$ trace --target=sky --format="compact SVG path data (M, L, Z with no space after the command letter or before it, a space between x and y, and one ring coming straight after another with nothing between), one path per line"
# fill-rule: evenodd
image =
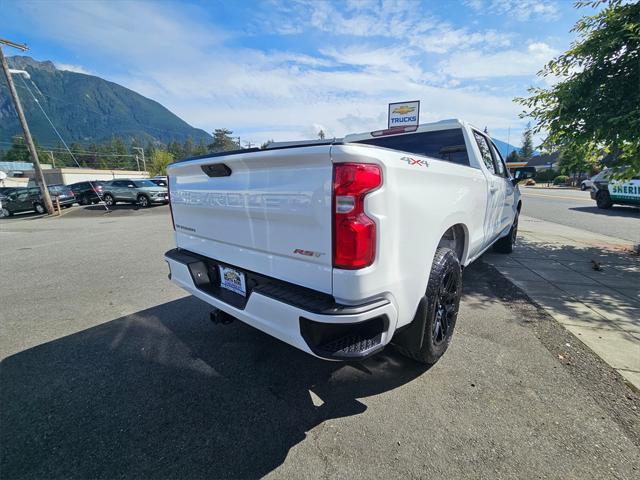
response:
M316 138L320 128L330 137L387 128L387 103L420 99L420 123L458 117L488 130L494 137L518 145L527 120L519 118L522 108L512 98L526 95L528 86L546 87L554 80L535 76L544 64L567 48L576 36L569 31L579 17L592 12L589 8L575 9L571 0L349 0L333 2L319 0L211 1L60 1L0 0L0 37L29 44L29 55L39 60L52 60L58 68L96 75L127 87L159 102L192 125L210 132L217 128L229 128L245 142L259 144L270 139L280 141ZM20 53L7 48L6 55Z

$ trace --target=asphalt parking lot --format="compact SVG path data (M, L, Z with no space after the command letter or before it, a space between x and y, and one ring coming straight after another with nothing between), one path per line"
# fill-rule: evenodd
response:
M440 362L428 370L396 354L392 348L362 363L347 364L319 361L237 321L225 327L209 323L207 306L169 283L162 254L173 245L168 207L141 209L124 205L107 215L101 207L73 208L60 218L19 217L0 220L1 269L0 404L1 475L3 479L32 478L289 478L637 478L640 471L640 399L612 370L531 303L499 274L481 261L464 271L465 292L452 346Z

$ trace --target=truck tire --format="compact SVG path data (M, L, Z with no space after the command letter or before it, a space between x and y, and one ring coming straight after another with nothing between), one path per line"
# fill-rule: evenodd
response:
M412 350L401 345L394 345L401 354L427 365L434 365L447 349L451 341L457 317L462 288L462 275L459 260L455 252L448 248L438 248L434 258L425 295L424 302L426 307L423 311L423 319L417 318L413 321L424 321L424 331L420 349Z
M613 204L611 200L609 192L605 190L600 190L596 195L596 203L598 208L603 209L607 209L612 208Z
M39 203L35 203L34 206L35 213L42 214L46 213L46 210L43 205Z
M513 223L509 232L506 236L499 239L494 243L493 248L494 252L508 254L512 253L517 239L517 231L518 227L519 213L516 213Z

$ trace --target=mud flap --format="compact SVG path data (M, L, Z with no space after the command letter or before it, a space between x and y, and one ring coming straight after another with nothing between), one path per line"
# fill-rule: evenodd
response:
M411 323L395 332L393 337L391 343L399 346L411 351L416 352L421 349L424 338L426 311L428 302L426 296L423 296L420 301L417 308L416 313Z

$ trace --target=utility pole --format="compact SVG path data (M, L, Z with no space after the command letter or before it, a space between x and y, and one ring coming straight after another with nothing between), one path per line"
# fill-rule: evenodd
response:
M141 152L141 154L143 165L143 170L146 171L147 171L146 166L145 156L144 149L141 147L132 147L132 149L137 150ZM138 168L139 170L139 165Z
M23 130L25 139L33 164L37 183L40 188L45 208L51 216L54 212L54 208L39 161L38 156L17 92L9 69L8 64L3 52L1 43L18 49L25 52L28 48L25 44L19 44L0 38L0 60L14 104L18 116Z

